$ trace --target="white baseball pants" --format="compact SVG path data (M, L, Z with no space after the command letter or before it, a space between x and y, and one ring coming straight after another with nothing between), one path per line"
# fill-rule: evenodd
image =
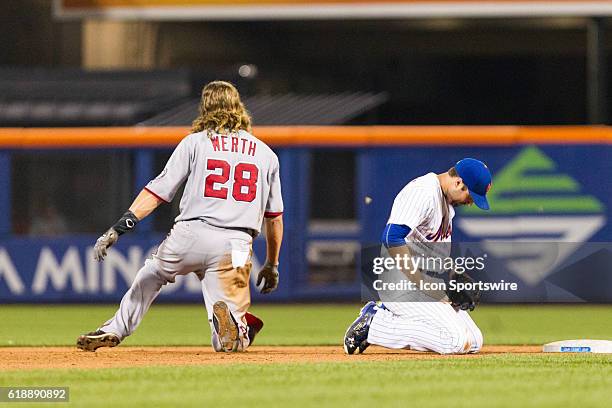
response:
M475 353L479 351L483 344L483 337L481 332L467 312L462 310L456 311L449 303L441 302L384 302L384 306L389 310L379 309L371 322L367 342L393 349L410 349L420 351L432 351L442 354L454 354Z

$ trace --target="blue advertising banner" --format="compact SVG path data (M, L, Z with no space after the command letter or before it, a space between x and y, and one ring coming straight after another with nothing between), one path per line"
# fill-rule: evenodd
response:
M158 234L147 239L124 237L108 251L108 255L103 262L96 262L93 257L93 245L97 237L93 236L85 236L48 239L33 239L21 238L0 242L0 302L115 302L121 299L146 259L150 257L165 236ZM164 286L158 299L162 301L178 302L187 301L193 302L202 301L202 288L199 280L194 273L177 278L175 283ZM254 245L255 255L253 259L254 271L259 270L260 263L258 255L265 251L263 239L256 239ZM268 296L272 300L283 297L282 289L276 293ZM259 295L254 293L255 299Z
M609 254L612 230L609 220L612 216L612 147L607 144L540 145L344 147L355 155L355 195L345 197L356 204L354 228L313 229L309 202L327 198L311 196L310 181L316 174L311 167L310 153L317 148L287 147L276 149L280 160L285 208L285 236L281 258L279 290L264 298L252 289L254 300L290 301L319 299L332 300L360 300L361 250L378 245L396 194L412 179L430 172L442 173L463 157L473 157L484 161L493 174L493 185L489 195L491 211L485 212L473 207L458 208L453 223L452 240L456 244L475 243L491 257L485 277L490 280L515 280L523 290L509 297L502 293L490 293L485 299L489 301L585 301L612 302L612 265ZM66 236L50 239L14 237L6 233L0 241L0 302L118 302L144 261L164 237L160 234L137 230L131 234L124 236L103 263L94 262L91 250L97 236ZM201 285L195 276L189 276L163 288L160 301L202 301ZM265 255L265 241L260 236L255 243L255 261L253 279ZM500 245L499 242L524 243L528 245ZM554 261L549 260L552 247ZM587 258L590 262L576 262Z
M486 271L475 276L490 281L517 281L520 291L512 293L489 293L484 299L490 301L518 302L573 301L612 302L612 245L612 228L610 222L612 207L612 164L609 159L612 149L609 145L537 146L536 145L505 147L474 147L391 149L383 148L370 150L363 157L365 180L362 184L368 203L363 205L363 238L372 237L370 243L374 242L386 224L395 195L412 179L431 171L440 173L446 170L455 162L465 157L473 157L485 161L493 175L492 189L489 193L490 211L483 211L474 206L458 208L453 223L452 241L459 247L468 243L477 243L477 253L487 253L489 259Z
M589 241L609 242L612 238L612 227L608 222L611 216L612 176L611 146L598 146L539 146L477 147L469 146L398 149L372 149L365 153L363 194L371 198L370 204L364 205L364 236L375 236L381 232L386 224L395 195L412 179L430 172L442 173L463 157L473 157L485 162L493 175L492 189L489 194L491 211L482 211L474 207L459 209L453 225L453 241L479 240L490 237L554 237L568 241L584 242Z

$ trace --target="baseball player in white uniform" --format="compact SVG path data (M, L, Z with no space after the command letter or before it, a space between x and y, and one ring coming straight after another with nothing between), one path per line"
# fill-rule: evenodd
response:
M94 250L96 260L103 260L109 247L115 243L120 235L134 228L136 224L162 203L172 201L180 186L186 184L180 203L180 212L171 231L152 256L138 272L131 287L124 296L116 314L96 331L80 336L77 341L77 348L92 352L101 347L113 347L134 332L164 285L175 282L176 276L194 272L202 282L202 290L212 332L212 344L215 351L240 351L247 348L263 325L262 321L247 311L250 305L249 281L253 238L258 234L263 223L266 228L267 254L266 261L258 276L257 284L263 283L261 293L267 293L277 288L279 255L283 231L282 214L283 210L278 158L268 146L251 134L250 118L242 103L238 92L232 84L216 80L203 88L199 116L193 123L192 132L179 143L159 176L148 183L119 221L97 240Z
M417 290L405 297L408 301L389 301L369 302L362 308L359 316L347 330L344 339L344 349L347 354L362 353L371 343L393 349L408 349L420 351L431 351L443 354L477 353L481 348L484 340L481 332L465 309L473 309L475 303L471 300L463 306L449 300L445 292L421 291ZM413 180L406 185L395 198L389 219L382 235L383 253L392 257L398 254L410 254L412 248L429 248L429 252L442 257L449 257L454 206L476 204L480 209L489 210L486 194L491 186L491 175L485 163L468 157L458 162L447 172L440 174L430 173ZM443 282L433 272L420 269L413 275L410 280L435 281Z

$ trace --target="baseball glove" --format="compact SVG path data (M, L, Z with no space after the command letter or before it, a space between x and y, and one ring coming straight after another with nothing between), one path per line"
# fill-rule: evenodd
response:
M460 290L447 288L446 293L453 307L457 309L473 311L476 306L479 302L480 296L480 291L475 285L473 289L464 289ZM474 283L473 279L465 273L461 274L454 274L450 280L459 283Z

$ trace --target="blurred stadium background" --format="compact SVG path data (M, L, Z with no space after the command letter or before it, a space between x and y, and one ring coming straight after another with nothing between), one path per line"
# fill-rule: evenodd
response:
M509 277L524 283L521 295L512 299L494 298L490 301L553 302L577 301L612 302L610 258L612 176L609 84L612 2L562 1L426 1L281 1L216 2L204 0L27 0L0 3L0 303L117 302L146 257L169 229L180 200L160 208L120 243L104 265L93 263L90 250L95 240L125 209L146 182L160 172L171 151L195 117L201 86L215 78L235 82L254 118L255 134L270 143L281 159L286 228L280 288L267 301L359 301L359 248L377 242L395 195L408 180L430 171L442 172L463 156L485 159L494 173L493 212L486 216L466 209L455 219L455 241L481 242L484 238L545 240L564 243L553 262L537 264L539 252L513 254L492 278ZM160 301L201 302L200 285L190 277L165 290ZM535 274L520 274L510 263L521 255L534 260ZM255 251L261 258L264 244L259 237Z
M0 2L0 386L68 386L73 406L263 406L267 407L390 406L517 407L608 406L612 377L609 355L533 353L542 343L571 338L611 339L612 297L612 154L610 66L612 1L452 0L21 0ZM281 258L279 290L265 297L253 292L253 311L267 323L247 355L212 355L200 284L192 276L165 288L138 330L116 349L81 354L74 348L75 338L110 317L143 261L169 230L179 202L162 206L119 242L102 265L94 261L90 250L97 237L123 213L139 190L161 171L174 146L189 132L203 84L216 78L235 82L254 118L254 133L272 146L281 161L286 233ZM485 160L494 174L490 214L463 208L454 220L453 240L463 251L488 252L487 272L476 279L519 281L521 290L515 294L492 293L472 315L485 336L485 351L479 355L453 358L385 352L371 348L362 356L343 356L340 344L347 325L354 319L360 300L360 264L377 242L396 193L411 179L430 171L441 172L466 155ZM255 242L256 257L261 260L265 244L260 237ZM436 378L451 379L432 389Z

